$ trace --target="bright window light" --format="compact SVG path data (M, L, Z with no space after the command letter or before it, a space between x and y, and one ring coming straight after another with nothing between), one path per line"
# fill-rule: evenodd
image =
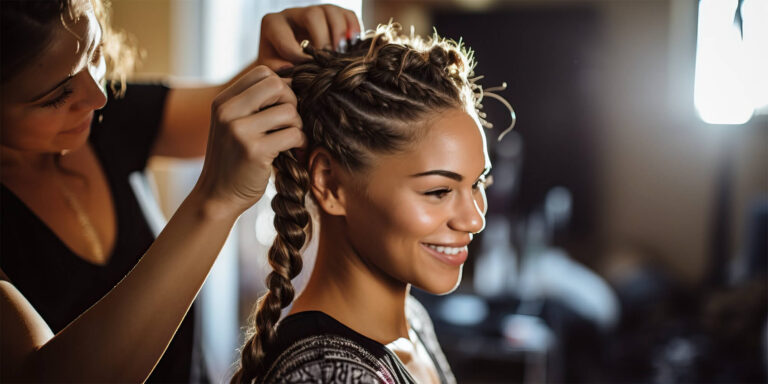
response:
M308 6L322 4L333 4L354 11L357 15L361 15L362 9L362 0L204 0L201 17L204 28L203 39L203 59L202 78L210 82L220 83L228 80L256 57L260 34L260 21L265 14L280 11L287 8ZM184 2L189 0L175 0L179 2Z
M703 121L712 124L742 124L749 121L755 110L763 108L768 104L768 36L768 0L744 0L741 8L742 32L734 21L738 5L738 0L701 0L699 4L699 12L694 100L696 109Z
M743 6L744 32L744 39L743 43L747 56L747 64L753 76L750 89L751 95L755 109L766 109L768 106L768 1L762 0L749 0L744 2Z

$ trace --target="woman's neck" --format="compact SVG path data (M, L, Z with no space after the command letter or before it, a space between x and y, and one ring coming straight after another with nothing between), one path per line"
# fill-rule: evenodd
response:
M294 302L291 313L315 310L324 312L359 333L385 345L401 337L408 338L408 326L405 314L405 301L411 285L396 280L359 256L342 232L338 230L343 223L337 218L324 216L320 233L317 258L314 269L307 286L300 296Z

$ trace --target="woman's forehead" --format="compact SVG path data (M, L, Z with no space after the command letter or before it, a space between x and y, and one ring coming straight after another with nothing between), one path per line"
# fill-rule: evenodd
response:
M466 178L476 178L482 170L490 166L487 153L484 134L476 120L465 111L458 109L446 111L432 120L426 125L424 133L404 152L390 155L379 156L378 173L403 176L433 170L444 170L460 174Z

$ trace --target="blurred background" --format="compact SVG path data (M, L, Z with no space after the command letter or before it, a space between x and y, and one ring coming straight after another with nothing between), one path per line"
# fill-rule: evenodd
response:
M439 297L413 291L431 313L440 342L460 383L623 382L766 382L768 371L768 0L367 0L329 1L357 12L368 29L392 19L427 36L434 26L440 35L463 41L474 50L485 89L507 82L507 90L497 92L512 104L519 118L514 131L498 142L495 137L509 124L509 112L493 98L483 102L489 119L496 127L487 131L493 166L487 228L473 243L461 286L453 294ZM260 18L266 13L320 2L260 0L112 0L114 24L132 34L145 56L136 81L219 82L229 78L257 56ZM242 329L257 297L264 293L265 253L274 236L268 199L263 199L240 220L200 296L201 335L209 368L217 382L228 378L242 337ZM165 216L171 215L199 174L201 161L181 162L155 158L148 173ZM309 259L295 284L301 288L313 263Z

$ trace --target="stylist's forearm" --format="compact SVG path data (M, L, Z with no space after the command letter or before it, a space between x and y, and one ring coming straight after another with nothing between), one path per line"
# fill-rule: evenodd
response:
M224 90L223 86L192 87L174 87L169 90L165 103L164 113L158 136L152 151L152 155L181 158L191 158L200 157L205 154L210 126L211 116L211 104L217 94Z
M38 379L68 382L126 380L136 382L144 381L168 345L201 287L237 218L237 214L204 204L200 195L193 192L183 203L171 220L131 273L103 298L42 348L28 367L45 376Z

